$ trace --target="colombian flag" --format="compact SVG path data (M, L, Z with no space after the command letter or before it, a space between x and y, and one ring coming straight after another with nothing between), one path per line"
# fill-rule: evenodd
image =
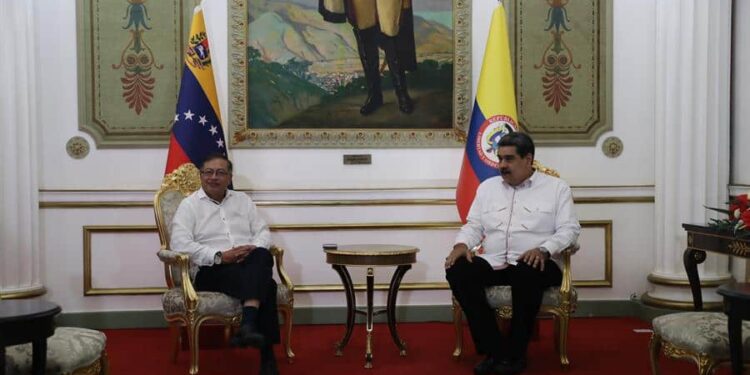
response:
M182 166L191 163L198 166L208 155L217 153L226 155L226 148L212 67L212 62L202 9L198 5L194 12L185 57L185 62L171 136L165 172L168 175Z
M517 116L505 11L502 2L493 12L492 19L468 133L463 162L456 191L456 204L462 222L466 222L466 217L475 196L476 190L481 182L488 178L499 175L498 167L497 146L502 136L517 129Z

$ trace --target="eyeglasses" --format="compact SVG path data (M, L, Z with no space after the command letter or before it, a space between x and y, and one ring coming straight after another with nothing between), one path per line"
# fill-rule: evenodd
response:
M215 170L211 169L205 169L200 171L201 176L206 177L210 177L214 176L222 178L228 176L229 174L226 170L220 169Z

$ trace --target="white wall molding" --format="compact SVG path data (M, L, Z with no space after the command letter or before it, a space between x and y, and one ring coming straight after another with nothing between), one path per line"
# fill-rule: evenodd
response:
M306 205L333 205L337 204L350 205L362 204L373 205L415 204L422 205L453 205L455 198L455 189L451 187L434 187L436 188L342 189L261 190L253 191L242 190L261 206L282 205L286 202ZM149 205L156 191L142 190L40 190L39 195L41 208L71 208L78 204L85 207L87 203L100 203L104 205L117 203L125 207L130 203L139 206ZM605 203L610 202L649 203L654 198L654 187L647 186L600 186L572 187L574 198L581 203Z

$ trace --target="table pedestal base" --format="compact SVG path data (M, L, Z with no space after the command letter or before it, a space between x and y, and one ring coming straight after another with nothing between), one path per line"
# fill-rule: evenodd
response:
M387 300L387 305L385 310L373 311L374 272L372 267L367 267L366 289L367 303L365 311L356 309L356 300L353 283L350 275L345 265L334 264L332 267L339 275L344 286L347 304L347 316L345 333L343 337L335 346L335 352L336 356L342 356L344 347L348 344L352 333L356 314L361 314L366 316L366 330L367 334L366 339L365 368L372 368L372 363L373 359L372 348L373 316L381 314L385 312L391 336L394 342L399 349L401 356L406 356L406 344L400 337L397 332L395 311L397 296L400 284L403 277L406 272L411 269L411 265L399 265L393 275L389 286Z

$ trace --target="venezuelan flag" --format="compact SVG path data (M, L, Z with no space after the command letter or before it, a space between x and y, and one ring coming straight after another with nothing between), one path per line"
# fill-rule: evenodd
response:
M467 137L463 162L456 190L456 203L460 218L464 222L475 196L476 190L481 182L488 178L499 175L497 152L497 145L502 136L517 129L517 115L505 11L501 3L493 13L474 105Z
M209 155L218 153L226 155L226 146L224 134L222 127L210 52L210 48L201 6L197 6L194 12L185 57L185 62L171 136L166 166L165 175L169 174L186 164L198 165Z

